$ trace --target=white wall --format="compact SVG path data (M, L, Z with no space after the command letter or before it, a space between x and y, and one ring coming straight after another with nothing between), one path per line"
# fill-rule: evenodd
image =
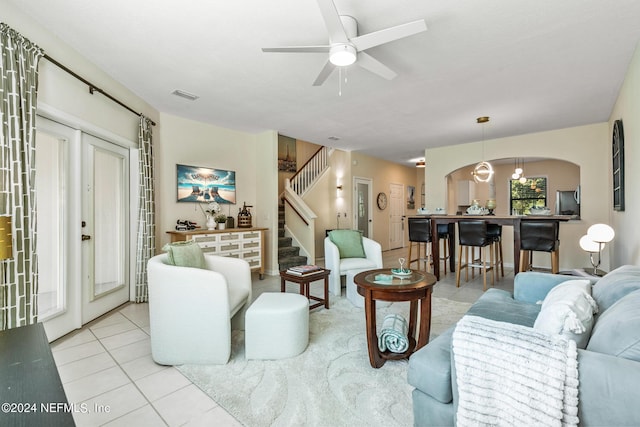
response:
M484 141L485 160L519 157L538 157L553 158L572 162L580 167L582 197L581 202L581 220L561 224L560 269L571 269L590 265L588 257L578 246L579 238L586 233L587 228L594 223L610 223L611 189L609 174L610 169L609 128L607 122L590 125ZM425 150L426 162L425 175L427 199L427 208L432 210L441 206L447 206L447 175L461 167L482 161L482 141L448 147L441 147ZM504 238L505 263L513 264L512 232L508 227L503 230ZM603 270L609 270L609 262L606 258L602 265Z
M640 161L640 47L637 47L629 67L617 101L610 117L607 143L609 144L611 140L610 136L613 128L613 122L618 119L622 119L623 123L625 143L625 212L610 211L610 222L616 231L616 236L611 245L612 265L617 266L627 264L640 265L640 227L638 227L638 212L640 212L640 198L636 186L640 179L640 168L636 167L636 160ZM608 185L611 186L611 163L608 163ZM607 157L610 161L611 156L610 151ZM610 197L607 204L612 205Z
M251 211L254 226L267 227L271 230L266 234L268 251L267 270L274 270L272 258L278 252L273 247L272 231L277 229L277 135L274 131L260 134L252 134L219 127L167 114L160 113L159 143L154 144L155 149L158 249L171 240L166 231L174 230L177 220L189 220L204 226L205 217L199 205L194 203L178 203L176 191L176 165L180 164L232 170L236 171L237 205L223 205L223 212L237 219L238 210L245 202L253 207Z

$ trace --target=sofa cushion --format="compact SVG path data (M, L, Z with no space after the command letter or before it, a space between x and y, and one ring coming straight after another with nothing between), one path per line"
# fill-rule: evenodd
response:
M436 400L443 403L449 403L452 401L451 358L451 344L454 327L452 327L437 337L412 355L409 360L409 367L407 376L408 382L412 386Z
M640 266L626 265L613 270L597 281L592 290L592 295L598 304L599 309L601 314L621 298L632 292L640 289Z
M591 282L586 279L567 280L553 288L547 295L542 303L540 312L534 324L534 328L551 334L559 334L575 341L578 348L585 348L588 342L594 322L593 314L597 310L597 306L591 295Z
M347 271L356 270L370 270L378 268L375 262L366 258L346 258L340 260L340 272L343 276Z
M329 233L329 238L337 247L341 258L365 258L366 256L362 240L362 233L357 230L350 230L345 229L341 230L334 230Z
M516 301L509 292L493 288L486 291L472 306L468 311L466 315L473 315L497 321L502 321L531 327L533 326L541 308L539 304L532 304Z
M586 349L592 351L616 356L640 362L640 289L629 294L621 299L599 316L593 329L592 334Z
M176 242L167 244L162 248L168 254L168 262L173 265L184 267L204 268L206 267L204 256L200 247L195 241L189 240L190 241Z

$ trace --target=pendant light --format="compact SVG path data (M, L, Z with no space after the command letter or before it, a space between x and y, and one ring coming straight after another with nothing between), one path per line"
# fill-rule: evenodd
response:
M522 159L521 169L520 170L521 175L519 179L519 181L521 184L525 184L527 181L527 179L524 174L524 159Z
M482 130L482 161L475 166L472 174L475 182L488 182L493 178L494 171L490 163L486 162L484 159L484 137L485 139L484 130L485 132L484 125L486 123L491 119L487 116L483 116L476 119L478 123L483 125Z
M515 180L519 179L521 171L523 171L519 168L518 167L518 158L514 159L514 172L511 177L514 181ZM520 172L517 171L521 170L520 171Z

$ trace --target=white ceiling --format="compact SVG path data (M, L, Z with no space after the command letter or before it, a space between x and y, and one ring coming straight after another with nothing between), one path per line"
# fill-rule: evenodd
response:
M261 47L328 44L328 36L316 0L244 0L240 1L192 0L120 0L98 1L56 0L8 0L160 111L237 130L255 132L273 129L284 135L403 163L423 157L425 148L482 140L482 130L475 120L479 116L492 116L484 137L488 139L607 121L640 35L640 0L335 0L338 12L356 17L361 34L424 18L428 31L366 51L399 74L390 82L361 68L350 66L340 97L337 71L320 87L311 86L326 61L326 54L308 53L293 54L263 53ZM201 96L192 102L170 94L177 88Z

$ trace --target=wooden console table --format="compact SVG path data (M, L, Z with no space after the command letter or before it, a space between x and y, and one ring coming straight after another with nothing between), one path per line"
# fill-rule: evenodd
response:
M72 412L85 410L79 405L69 405L50 348L42 323L31 325L0 331L0 403L2 407L0 414L0 424L7 426L75 426Z
M167 231L171 236L171 242L194 240L202 249L205 254L224 256L242 259L248 262L252 271L258 271L261 280L264 276L265 260L264 233L267 228L250 227L252 228L237 228L218 230Z

